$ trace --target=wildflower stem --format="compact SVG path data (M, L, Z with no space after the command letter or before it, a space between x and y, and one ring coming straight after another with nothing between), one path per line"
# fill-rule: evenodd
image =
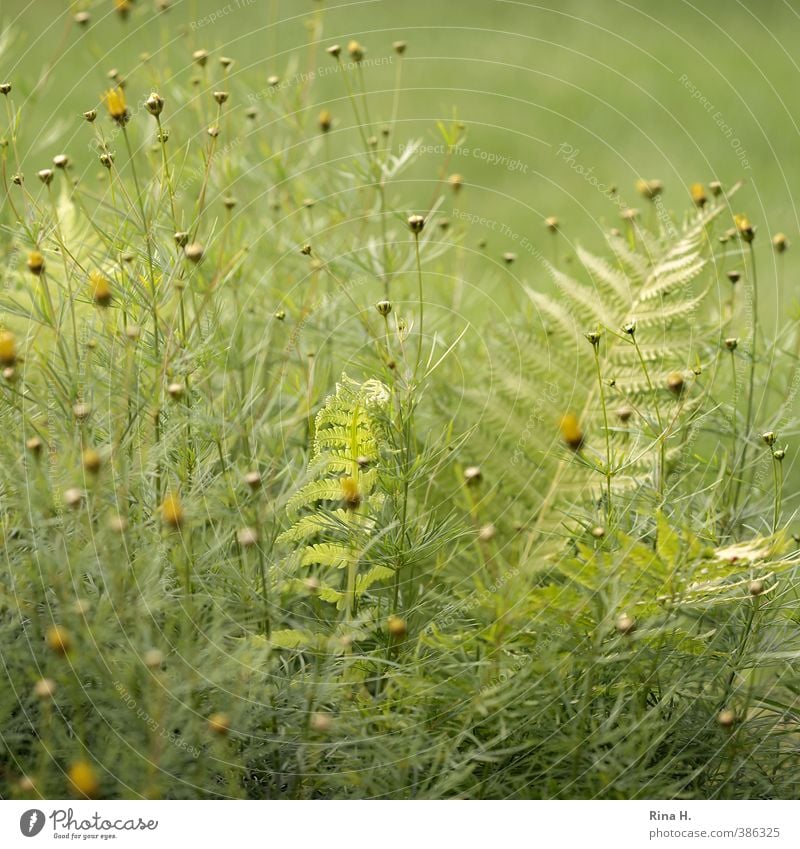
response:
M157 129L162 155L162 159L164 175L164 180L166 184L170 202L173 225L178 229L178 225L175 207L174 191L169 166L165 139L162 125L160 120L160 116L156 115Z
M645 360L642 353L635 335L632 338L635 349L646 380L649 391L654 400L654 408L657 420L659 432L658 436L659 452L658 489L660 496L663 500L665 480L664 482L666 460L665 439L664 428L660 411L660 407L655 397L654 389Z
M153 256L150 235L141 188L138 180L132 148L125 124L121 125L127 150L143 228L147 257L148 273L151 291L151 309L153 325L155 370L154 385L154 391L157 405L154 417L154 438L157 445L160 441L160 412L159 408L161 374L158 305ZM161 489L161 465L158 461L155 478L155 504L160 503Z
M752 320L750 354L751 359L750 368L748 399L746 421L746 437L742 457L742 470L744 468L752 426L756 363L758 323L758 293L755 254L752 240L749 244L751 263L752 285Z
M594 344L593 347L601 406L603 411L606 453L605 475L606 479L606 495L607 499L606 508L606 517L609 522L612 514L612 488L611 484L612 472L611 443L606 402L599 357L599 344Z
M416 380L421 359L424 321L424 308L423 285L421 266L419 240L419 234L415 232L415 251L418 281L418 288L420 315L418 338L418 345L417 358L414 373L414 379Z
M779 524L781 509L783 479L782 462L773 455L774 502L773 507L773 521L772 530L773 534L777 532Z

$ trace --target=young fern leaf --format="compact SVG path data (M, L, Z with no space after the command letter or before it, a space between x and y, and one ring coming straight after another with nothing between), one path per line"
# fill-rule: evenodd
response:
M636 247L616 234L607 238L613 256L610 262L579 248L576 255L583 272L581 280L552 266L547 267L559 295L548 294L526 287L540 331L530 331L530 316L525 317L527 326L508 333L491 349L497 353L486 382L491 389L473 392L472 401L480 405L483 433L496 448L484 466L498 464L493 479L512 492L517 509L509 519L538 533L554 529L565 516L609 496L625 500L645 484L663 495L672 460L680 450L682 436L693 423L705 389L697 374L716 352L717 324L702 312L712 282L701 279L708 266L710 222L728 208L727 197L694 215L678 233L673 225L657 236L636 231ZM559 432L559 419L566 413L574 414L585 437L571 445ZM601 331L597 350L608 424L606 428L594 349L585 334ZM636 334L623 332L624 325Z
M293 524L278 537L278 542L293 546L300 567L320 567L321 588L318 597L336 604L350 614L354 613L358 600L375 582L390 577L378 566L359 576L359 567L377 532L377 521L385 498L379 486L378 468L385 439L381 414L390 399L386 385L374 379L360 384L343 374L334 394L328 397L316 417L313 451L309 466L310 479L287 502L287 512ZM337 570L344 570L344 578L337 578ZM341 589L331 586L331 581L340 583Z

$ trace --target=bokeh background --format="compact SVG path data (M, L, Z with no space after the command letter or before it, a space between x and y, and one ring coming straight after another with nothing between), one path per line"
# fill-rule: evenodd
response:
M471 225L475 240L486 239L488 251L518 253L518 276L548 284L529 244L547 251L543 217L558 215L566 241L599 247L602 230L619 217L620 208L645 204L633 189L636 178L659 178L666 184L665 205L678 213L688 206L688 184L718 179L726 185L745 180L736 202L760 229L762 289L767 321L794 315L796 255L791 251L777 263L766 238L781 230L792 240L799 229L797 207L800 70L793 48L800 38L800 3L618 1L524 2L517 0L369 0L365 2L320 2L297 0L136 0L124 21L111 0L86 3L3 0L0 75L15 84L15 101L25 110L18 141L27 169L45 167L56 149L66 151L78 165L96 168L96 153L88 148L80 113L97 104L113 67L126 79L131 100L145 98L151 86L182 88L197 71L190 54L199 47L237 60L232 72L253 93L250 102L230 104L233 115L278 98L290 113L303 90L312 92L299 119L314 120L320 109L329 107L336 119L331 156L353 147L356 129L341 76L334 73L324 47L356 37L368 49L364 72L374 126L393 114L397 68L392 42L407 40L397 105L400 122L393 146L418 138L431 149L418 155L411 180L431 181L443 158L437 121L464 123L464 147L447 169L463 175L469 189L458 198L457 210L489 221ZM272 117L262 116L260 129L268 138L277 131ZM90 11L91 21L85 29L72 21L76 11ZM406 197L426 196L425 186L408 183ZM274 74L282 80L274 90L266 81Z

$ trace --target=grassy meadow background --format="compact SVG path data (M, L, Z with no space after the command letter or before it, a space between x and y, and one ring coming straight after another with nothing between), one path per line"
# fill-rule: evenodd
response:
M796 798L800 752L797 465L800 290L797 279L800 3L516 2L509 0L228 0L62 2L4 0L0 14L0 132L2 147L2 336L0 644L0 797L178 798ZM106 92L123 82L128 116L114 120ZM664 182L655 204L636 187L643 179ZM756 266L759 314L752 326ZM366 51L350 64L353 39ZM706 186L694 206L689 186ZM341 65L325 49L341 44Z

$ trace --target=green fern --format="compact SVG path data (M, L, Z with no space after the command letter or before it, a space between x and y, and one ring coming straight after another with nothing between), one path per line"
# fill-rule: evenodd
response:
M278 537L278 542L292 545L299 567L317 567L321 582L319 597L352 614L360 597L374 584L393 576L393 570L376 565L359 575L359 566L377 534L377 521L385 496L379 486L378 475L380 458L385 439L381 414L390 399L386 385L374 379L360 384L343 375L334 394L328 397L316 417L313 451L309 467L310 479L288 500L287 509L292 525ZM338 588L333 585L337 570L344 570L345 577Z
M607 238L612 257L609 261L580 248L575 255L583 272L581 280L547 263L546 268L559 294L524 288L535 312L525 316L526 327L503 331L500 344L490 346L497 353L480 391L472 392L472 404L480 404L483 435L495 449L487 460L500 489L513 491L516 508L514 522L538 532L556 527L571 506L607 503L610 496L622 499L645 488L664 497L665 477L691 426L697 422L707 389L702 376L718 350L718 324L701 312L712 281L701 281L709 263L709 226L727 207L727 197L692 216L677 234L673 226L656 238L636 225L629 240L614 231ZM559 419L568 412L576 416L585 437L578 451L570 448L559 435ZM597 356L587 337L591 332L599 333ZM621 328L635 327L635 337Z

